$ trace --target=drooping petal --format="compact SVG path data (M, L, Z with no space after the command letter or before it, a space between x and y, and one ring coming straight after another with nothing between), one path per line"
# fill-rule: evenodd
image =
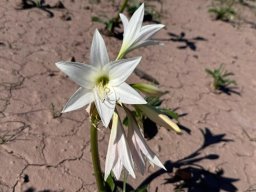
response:
M134 13L131 18L127 26L126 31L126 35L125 35L123 40L123 44L129 44L124 46L130 46L136 38L141 29L142 24L144 15L144 2Z
M114 165L113 169L112 169L114 176L115 174L116 179L119 179L121 175L123 169L123 165L121 160L121 156L120 158L119 156L115 164Z
M105 171L105 181L112 170L116 178L119 179L123 168L124 166L131 176L135 178L135 174L133 168L134 167L132 158L130 150L127 144L126 138L122 125L117 113L114 112L113 117L111 132L109 144L107 153Z
M93 37L90 54L90 64L94 65L95 66L103 66L108 63L109 63L109 57L108 55L106 46L104 41L101 35L97 29L96 29Z
M130 150L127 144L125 133L122 126L122 123L119 118L117 119L119 119L117 131L117 135L116 140L118 147L118 153L121 161L123 165L132 177L134 178L136 177L133 169L134 165L133 166L133 161ZM115 115L117 115L116 113Z
M115 142L116 140L117 134L118 118L116 114L114 113L112 121L112 126L110 136L107 152L105 164L105 172L104 179L106 180L108 177L111 171L114 166L114 163L117 162L118 158L117 142Z
M136 166L139 170L141 174L144 174L145 168L145 162L140 151L140 148L136 142L134 135L134 132L133 125L131 125L131 117L130 119L131 114L128 112L127 111L128 119L128 124L129 128L128 130L127 141L132 154L133 159Z
M123 14L121 14L123 13L119 14L121 20L124 28L124 34L123 35L125 36L127 32L127 29L129 21L128 21L127 17Z
M149 147L146 143L140 131L136 121L132 115L130 114L132 113L127 113L128 115L128 122L129 130L128 134L132 135L132 138L135 146L137 145L138 147L144 155L148 158L150 162L166 170L166 169L161 162L157 157L155 154Z
M62 111L62 113L72 111L81 108L90 103L93 102L94 98L94 96L92 90L85 89L81 87L70 97L70 98L64 107Z
M91 77L96 71L94 67L90 65L84 64L77 62L73 62L59 61L61 62L57 62L56 65L59 69L67 75L75 82L82 87L86 88L87 89L92 89L94 85L94 84Z
M95 102L97 110L104 126L107 128L114 112L116 100L112 97L107 100L102 101L100 97L99 96L97 89L95 88L93 92L94 92Z
M112 63L110 63L110 71L109 69L110 82L111 86L117 86L121 84L129 77L141 60L141 57L135 57L135 58L119 60Z
M145 104L147 103L143 97L134 89L131 86L124 82L125 83L120 84L118 87L114 87L114 89L116 93L117 100L122 103L129 104Z

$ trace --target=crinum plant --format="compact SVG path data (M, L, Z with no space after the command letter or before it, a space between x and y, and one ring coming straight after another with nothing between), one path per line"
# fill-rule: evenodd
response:
M114 61L110 61L104 40L96 28L92 42L90 56L90 64L85 64L77 62L73 62L61 61L56 63L56 66L63 72L68 75L70 79L77 83L80 87L69 99L62 112L69 112L81 108L85 106L89 106L89 113L91 122L90 135L92 160L98 191L107 191L108 185L107 181L112 172L116 179L119 179L123 170L134 178L136 177L135 170L137 170L143 174L146 167L146 158L151 164L166 169L153 151L149 147L143 137L138 119L133 113L131 108L149 118L162 126L173 129L178 133L182 132L177 125L163 112L148 104L146 100L140 95L138 91L142 92L147 95L162 95L163 93L156 87L152 85L143 83L138 83L130 85L125 82L140 62L142 57L138 57L123 59L131 50L144 46L160 43L150 38L165 25L159 24L154 24L142 26L144 14L144 4L142 4L129 20L122 13L120 15L124 28L123 42L119 54ZM97 135L99 121L102 122L103 126L111 129L110 137L106 157L104 178L101 171L98 152ZM128 121L127 131L121 122L120 110L125 111ZM115 187L110 187L113 192Z

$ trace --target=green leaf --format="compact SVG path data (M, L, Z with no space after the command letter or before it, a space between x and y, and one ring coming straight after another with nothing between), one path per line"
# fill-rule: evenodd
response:
M105 24L105 21L101 19L101 18L96 16L92 16L91 19L93 22L97 22Z
M178 113L175 112L170 109L160 108L159 110L163 113L172 118L178 121L179 116Z
M115 190L116 185L115 187L115 181L112 175L113 174L110 174L107 179L105 183L106 183L108 187L111 191L112 192L116 191Z
M136 189L135 192L147 192L148 185L145 185L141 187Z
M159 106L161 105L162 101L161 99L160 101L160 97L148 96L150 97L147 97L145 98L148 103L148 105L150 105L154 107Z

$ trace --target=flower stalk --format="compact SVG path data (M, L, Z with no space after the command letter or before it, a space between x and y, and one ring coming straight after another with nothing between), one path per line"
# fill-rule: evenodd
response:
M114 20L113 24L111 28L111 31L113 34L114 28L118 23L119 21L119 14L122 13L123 13L123 12L126 7L128 3L128 0L124 0L119 9L118 12L115 17Z
M94 106L91 106L91 119L90 136L91 154L93 166L96 183L98 190L98 192L105 192L104 182L101 170L100 163L98 148L98 133L97 126L98 128L99 118L97 112Z

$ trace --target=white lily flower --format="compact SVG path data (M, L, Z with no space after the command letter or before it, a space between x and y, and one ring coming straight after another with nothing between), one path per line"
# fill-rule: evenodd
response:
M154 40L149 39L154 35L154 34L164 27L164 25L160 24L152 24L144 26L142 26L142 24L144 16L144 2L134 13L129 22L125 15L121 14L120 15L121 20L124 28L123 41L121 48L121 49L117 58L121 58L126 54L132 50L139 47L156 44L159 44L159 42Z
M133 161L130 150L127 143L125 134L120 120L117 113L114 112L112 121L112 125L110 137L108 147L106 159L105 164L105 172L104 179L106 180L108 177L111 171L112 170L116 178L119 179L122 171L123 167L125 167L130 175L135 178L135 174L133 169L134 167Z
M165 170L167 169L164 166L155 154L149 147L146 143L143 137L136 121L132 115L130 111L129 112L127 108L126 113L127 111L128 121L128 136L127 138L128 142L132 155L135 164L141 173L142 174L144 173L145 169L145 164L144 157L145 157L149 160L150 164L154 166L154 164Z
M95 102L96 107L104 126L107 127L110 121L114 111L116 102L131 104L145 104L146 102L142 96L125 82L125 81L134 70L142 58L138 57L130 59L119 60L110 62L106 47L103 39L98 30L96 30L93 38L90 55L90 65L76 62L67 62L65 61L57 62L56 65L59 69L69 76L73 81L77 83L80 87L71 97L65 106L62 112L69 112L80 108L93 102Z

